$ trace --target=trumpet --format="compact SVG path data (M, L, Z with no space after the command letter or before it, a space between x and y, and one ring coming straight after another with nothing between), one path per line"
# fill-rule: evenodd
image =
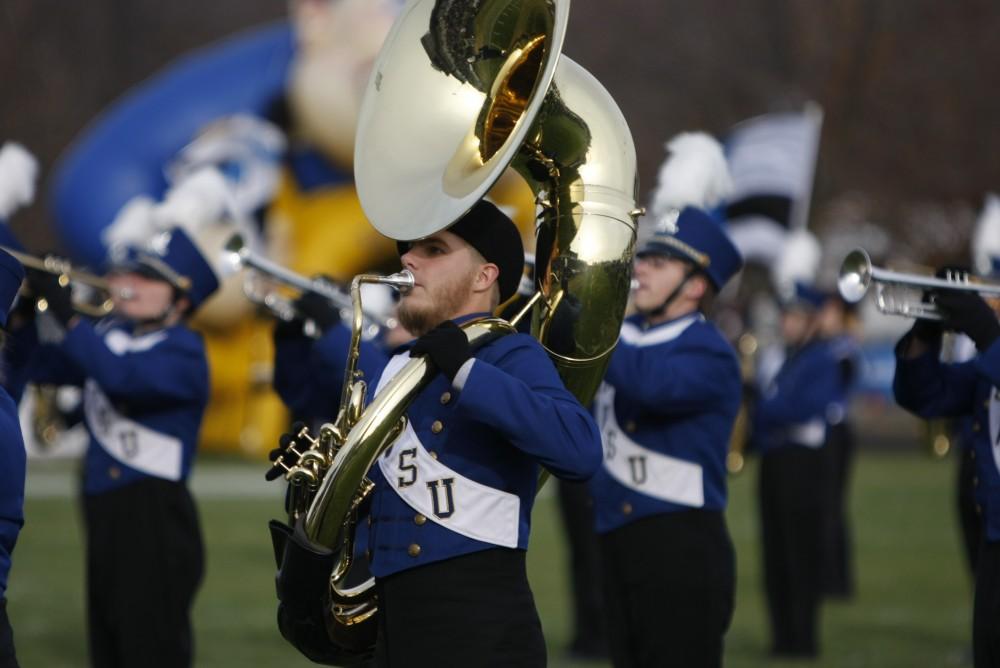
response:
M278 283L298 290L302 293L315 293L329 300L339 311L345 322L352 318L353 308L351 295L331 282L320 278L307 278L252 251L245 242L241 233L234 233L223 247L223 261L235 271L245 266L254 269L258 276L248 275L243 285L244 293L250 301L263 306L279 319L289 323L298 315L292 300L270 288L262 288L258 280L260 274ZM373 338L381 331L395 328L398 323L396 318L367 310L363 312L364 324L361 337L367 340ZM405 284L392 286L402 294L409 290ZM309 328L307 323L306 334L317 337L319 332Z
M969 291L988 296L1000 296L1000 285L960 271L950 271L942 278L894 271L874 266L867 252L862 249L856 249L847 255L842 263L838 279L838 290L843 299L849 303L858 303L874 283L876 290L876 305L881 313L938 321L945 319L944 311L932 301L923 301L922 291L933 290L948 290ZM921 295L915 295L919 289Z
M19 261L25 267L56 275L61 286L65 287L73 283L87 286L104 295L105 298L98 303L89 303L81 301L73 302L74 309L82 315L99 318L108 315L115 308L111 296L114 292L109 281L102 277L73 267L68 260L51 256L38 257L4 246L0 246L5 251ZM43 297L37 301L37 308L41 313L48 309L47 301ZM132 295L126 290L121 290L118 297L128 300Z

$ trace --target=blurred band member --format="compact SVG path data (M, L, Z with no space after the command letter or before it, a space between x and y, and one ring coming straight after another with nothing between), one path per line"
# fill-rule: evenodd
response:
M976 565L973 622L974 665L978 668L1000 668L1000 469L996 445L1000 436L1000 396L997 389L1000 383L1000 328L995 309L973 292L943 291L936 295L936 303L946 311L947 317L943 324L920 319L896 346L897 363L893 388L897 402L906 409L923 418L971 416L972 446L978 482L974 493L984 521ZM964 333L976 344L977 355L969 361L950 364L940 362L941 337L943 328Z
M414 273L416 284L400 301L399 316L404 327L419 338L396 352L377 380L375 396L412 356L427 355L439 373L408 407L408 426L368 474L375 484L370 511L370 570L375 575L380 609L376 661L379 666L544 666L546 660L544 639L526 574L525 553L540 464L558 476L586 480L601 463L598 430L587 412L566 389L541 345L528 335L510 333L472 351L460 324L489 314L516 291L524 260L519 233L511 220L490 203L481 201L451 227L421 240L399 244L402 266ZM285 637L300 647L299 634L314 640L316 597L327 591L333 555L309 543L301 526L280 528L271 523L280 548L284 533L283 564L310 565L297 572L278 570L279 622Z
M190 666L194 647L189 613L203 573L202 538L196 509L186 483L192 468L200 426L209 395L207 358L201 336L187 327L187 319L219 285L216 274L188 236L178 228L155 237L149 249L132 249L109 276L116 315L95 323L75 315L68 290L52 274L28 274L33 292L48 301L48 311L65 332L60 343L41 346L32 364L32 378L40 382L81 385L84 389L84 411L90 439L84 461L83 499L87 549L88 612L91 665L96 667L131 666Z
M827 477L823 448L827 438L827 418L830 406L842 395L842 378L839 364L818 334L818 311L827 295L798 280L794 285L794 293L785 297L782 304L781 331L785 347L785 358L773 379L762 389L753 411L753 441L762 457L759 484L765 590L772 634L771 653L777 657L811 657L818 655L818 623L822 576L827 497L823 485Z
M6 593L13 549L24 520L23 512L26 466L26 456L16 405L24 387L20 370L24 355L16 354L12 357L7 341L9 327L17 317L11 318L9 314L25 275L22 265L7 252L0 250L0 345L3 367L0 371L0 494L0 668L17 668L12 629L8 619ZM7 221L15 211L33 200L38 167L36 160L28 151L18 144L7 142L0 149L0 246L17 251L24 250L6 225Z
M296 318L288 322L277 322L273 333L275 349L274 389L296 419L310 425L334 419L338 411L351 335L349 324L341 322L340 312L335 305L318 293L307 292L294 302ZM367 383L378 377L390 357L387 351L412 338L398 327L370 340L362 339L358 367ZM362 290L362 304L368 305L366 287L383 287L363 285Z
M0 386L0 668L17 668L12 629L8 619L6 593L11 563L11 556L20 530L23 524L23 507L26 466L25 450L18 417L17 405L8 393L5 386ZM18 261L6 252L0 249L0 327L6 328L8 312L16 297L24 276L24 270ZM0 348L6 332L0 331Z
M741 256L719 224L701 209L686 207L675 217L665 217L650 240L638 250L634 276L639 282L633 298L637 313L626 320L594 408L604 443L604 465L591 482L602 552L612 659L617 668L648 666L720 666L723 654L723 638L732 617L736 560L724 516L727 498L725 462L729 440L741 399L741 376L736 353L703 312L716 293L742 266Z

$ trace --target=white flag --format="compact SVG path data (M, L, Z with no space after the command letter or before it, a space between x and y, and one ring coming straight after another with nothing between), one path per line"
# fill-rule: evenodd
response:
M775 113L752 118L735 126L726 140L726 153L734 188L727 206L727 218L732 239L746 258L771 262L780 254L784 237L790 229L805 229L807 221L823 114L819 105L810 103L803 112Z

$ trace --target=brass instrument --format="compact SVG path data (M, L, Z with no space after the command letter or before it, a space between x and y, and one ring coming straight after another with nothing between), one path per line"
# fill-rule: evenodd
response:
M74 302L74 309L82 315L93 317L102 317L108 315L113 309L113 302L111 298L112 289L107 279L73 267L69 261L52 256L38 257L6 247L0 247L15 258L25 267L49 273L58 276L59 284L64 287L74 283L87 286L106 296L97 305L84 302ZM47 301L43 297L37 301L36 307L40 313L48 309ZM124 293L120 296L124 299L130 298L128 294Z
M567 387L583 403L589 403L599 385L619 335L629 290L638 216L636 154L627 124L609 94L590 74L560 53L568 18L569 0L484 0L475 3L411 0L393 27L377 59L361 108L355 151L355 178L360 201L370 221L383 234L402 241L424 238L451 225L487 193L508 166L524 178L535 194L537 207L535 292L515 319L531 313L532 332L549 352ZM402 430L408 405L435 375L424 356L408 361L363 412L365 387L355 373L360 333L359 278L352 282L354 325L339 416L334 424L324 426L317 440L302 431L290 446L295 464L277 463L287 479L300 481L291 518L317 549L333 551L337 560L330 577L328 637L347 653L369 649L377 605L371 581L347 590L343 584L350 565L356 510L371 490L366 472ZM465 324L464 330L474 347L513 330L501 319L489 318Z
M938 321L942 320L944 316L940 308L935 303L922 300L922 292L930 290L955 290L976 292L982 295L1000 296L1000 285L963 272L950 272L943 278L894 271L873 266L868 253L862 249L856 249L846 256L841 267L838 280L838 289L843 299L849 303L858 303L874 283L876 290L875 304L882 313Z
M338 309L345 320L349 317L353 307L350 295L331 282L317 278L307 278L276 263L265 257L253 252L246 244L241 234L235 232L226 243L223 249L223 261L235 270L244 267L249 267L257 273L281 284L298 290L303 293L310 292L318 294L326 298ZM243 286L244 293L250 301L264 307L278 319L289 322L297 316L292 300L271 288L261 288L255 274L248 274ZM369 312L362 313L365 322L362 337L367 340L375 337L382 329L393 329L398 323L394 317Z

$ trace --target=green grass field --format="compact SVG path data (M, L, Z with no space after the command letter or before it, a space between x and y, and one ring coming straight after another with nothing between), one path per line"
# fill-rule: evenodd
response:
M970 632L971 587L961 560L953 504L954 461L938 461L919 455L866 455L857 462L852 499L859 591L854 601L826 604L822 616L823 659L812 663L781 663L786 666L909 668L963 665ZM278 485L265 486L262 467L239 462L203 460L194 481L206 534L207 576L196 606L197 666L217 668L250 665L289 668L311 665L279 637L274 621L273 565L266 522L279 514ZM26 525L15 552L9 592L9 608L22 667L52 668L86 666L80 523L74 497L72 472L66 463L40 463L30 466ZM727 639L727 665L736 668L773 665L766 658L766 628L759 573L759 546L755 498L756 472L752 466L732 480L729 522L738 554L738 588L735 618ZM571 663L562 659L568 633L567 581L561 528L557 523L553 495L543 493L536 507L529 561L532 583L547 639L551 667L603 665Z

